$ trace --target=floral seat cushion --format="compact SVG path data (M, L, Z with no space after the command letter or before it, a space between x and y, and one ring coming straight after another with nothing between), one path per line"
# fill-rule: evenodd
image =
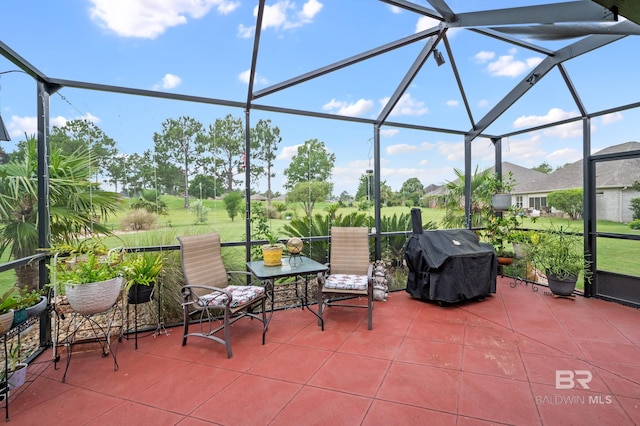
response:
M368 277L365 275L337 274L331 274L326 280L324 287L330 289L353 290L358 290L362 291L367 289L368 283Z
M234 308L250 302L264 295L265 291L264 287L256 286L242 286L230 285L225 288L231 295L231 302L229 303L229 307ZM218 292L213 292L199 297L197 304L202 307L224 308L227 302L228 297L226 294Z

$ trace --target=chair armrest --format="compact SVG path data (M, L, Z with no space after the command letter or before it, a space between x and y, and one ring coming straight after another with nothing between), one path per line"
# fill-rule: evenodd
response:
M202 309L206 307L207 303L202 306L197 302L204 296L214 293L218 293L220 294L213 297L217 298L226 296L224 303L226 307L232 302L232 296L230 292L224 289L216 287L199 285L186 285L181 287L181 292L183 299L183 305L192 305L197 309ZM194 290L201 290L199 291L192 291Z
M369 283L372 283L373 279L373 274L374 266L373 264L369 264L367 275Z

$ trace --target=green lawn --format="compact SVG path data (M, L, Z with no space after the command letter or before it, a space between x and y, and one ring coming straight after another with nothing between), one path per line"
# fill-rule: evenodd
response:
M127 211L122 212L110 219L106 224L117 233L117 237L112 237L106 240L108 246L113 247L123 246L132 247L155 245L178 245L177 236L197 234L214 231L219 233L223 242L243 241L245 234L244 214L240 213L233 221L229 217L221 200L204 200L204 205L210 209L207 224L195 224L195 217L184 206L184 200L179 197L166 196L162 198L169 206L169 216L161 216L158 229L134 232L120 230L120 224ZM630 260L640 258L640 244L636 241L624 241L598 238L598 269L640 276L640 262ZM570 221L565 219L542 217L533 224L529 218L524 219L522 228L543 229L551 222L556 226L569 226L577 232L582 232L582 221ZM640 235L640 231L633 231L627 225L611 222L599 221L597 225L598 231ZM439 223L444 214L444 210L422 208L422 223L431 221ZM15 283L15 275L12 270L0 274L0 292ZM381 216L390 216L394 214L409 213L411 209L407 207L384 207ZM272 229L279 230L286 219L275 219L270 221ZM305 214L299 207L287 210L295 217ZM317 203L314 212L323 212L328 203ZM347 214L357 209L353 208L340 208L338 214ZM0 262L5 262L9 259L5 253ZM368 212L373 215L373 208Z

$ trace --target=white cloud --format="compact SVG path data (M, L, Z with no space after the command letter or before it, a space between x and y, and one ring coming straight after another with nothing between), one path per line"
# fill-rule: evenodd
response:
M513 123L514 128L533 127L550 123L565 120L580 115L574 111L565 111L559 108L552 108L545 116L534 116L536 115L518 117ZM543 133L548 136L559 137L557 138L565 139L577 137L581 137L583 133L582 125L582 121L574 121L574 122L556 126L545 129ZM591 130L592 132L597 130L592 121Z
M37 117L20 117L13 114L10 119L7 123L7 129L9 133L12 138L17 138L24 137L25 133L29 136L37 134ZM54 123L51 121L52 125Z
M224 0L165 0L160 2L155 0L90 0L93 5L90 9L90 17L99 25L123 37L133 37L154 39L165 32L169 28L188 23L188 18L199 19L205 16L212 8L216 8L219 13L225 15L230 13L240 6L240 2Z
M516 59L515 55L518 51L515 49L510 49L508 55L500 55L497 60L489 63L486 68L490 75L496 77L516 77L525 73L540 63L542 59L538 57L533 57L523 60L525 61ZM483 52L476 54L476 62L483 63L492 60L494 53L492 52Z
M248 38L252 37L255 31L255 26L251 26L247 27L242 24L241 23L238 27L237 36L240 38Z
M552 127L544 130L544 136L557 137L561 139L567 139L579 137L582 137L583 133L583 125L581 121L577 121L575 122L566 124ZM595 132L597 130L596 126L592 122L591 127L591 132Z
M390 137L394 136L399 133L399 129L381 129L380 131L380 135L383 137Z
M399 116L401 115L418 116L428 113L428 109L423 101L418 101L412 98L410 93L404 93L399 100L391 112L390 116ZM390 98L386 97L380 100L380 104L384 107L388 102Z
M373 109L374 105L373 101L370 100L360 99L354 103L349 103L333 99L323 106L323 110L332 112L339 115L354 116L356 117L365 115Z
M419 147L423 150L429 150L434 149L437 145L433 143L426 142L422 142Z
M495 57L495 52L484 51L480 51L474 56L475 62L480 63L485 63L491 60Z
M290 5L289 1L279 1L270 6L265 4L264 9L262 23L262 28L263 30L267 29L271 27L278 28L284 26L287 19L287 9L295 7L292 5ZM254 16L257 16L258 6L256 6L254 10Z
M525 139L515 138L502 139L502 151L503 159L518 164L530 164L533 166L539 165L531 163L544 157L546 153L541 146L543 140L540 133L537 133Z
M175 75L171 74L167 74L163 77L162 81L162 85L164 89L171 89L176 87L181 84L181 78Z
M262 30L273 28L277 30L286 30L300 27L304 25L312 23L314 18L323 8L323 4L317 0L309 0L304 3L301 8L298 8L295 2L287 0L281 0L271 5L265 5L262 22ZM252 36L255 30L255 26L246 26L240 23L237 33L240 38L248 38ZM253 9L253 16L256 17L258 12L258 5Z
M437 20L429 17L424 16L420 18L419 18L416 24L416 28L415 32L417 33L431 28L439 26L440 22L440 21Z
M533 127L557 121L568 119L573 117L577 117L578 113L574 111L565 111L559 108L551 108L546 115L542 116L538 116L534 115L518 117L513 123L513 128Z
M564 148L555 151L549 154L546 158L550 163L559 165L563 165L567 163L572 163L581 159L582 159L582 152L571 148Z
M249 82L250 74L250 70L247 70L242 72L238 75L238 79L242 82L246 84L250 83ZM264 85L268 84L268 80L260 75L256 74L254 78L254 84L257 84Z
M489 63L486 69L491 76L503 76L514 77L522 74L526 72L527 66L524 62L515 60L513 56L509 55L503 55L498 57L496 61Z
M21 138L25 136L37 135L38 130L37 127L37 117L20 117L12 114L11 118L7 124L7 129L12 138ZM63 127L70 120L62 116L57 116L49 118L50 127ZM97 117L90 113L86 113L84 116L76 117L76 119L82 119L94 123L100 122L100 118Z
M605 125L613 123L622 120L624 117L622 113L620 112L615 112L613 113L607 114L602 116L601 119L602 124Z
M277 160L290 160L293 156L297 154L298 150L298 148L303 145L302 144L298 144L298 145L283 147L282 152L277 156Z
M385 150L387 154L391 155L404 154L418 151L418 147L414 145L404 144L389 145Z
M401 8L397 6L393 6L389 5L388 7L390 11L394 14L398 14L402 13L402 9Z
M58 116L50 118L50 126L53 127L62 127L66 125L68 120L64 117L60 116ZM37 127L37 124L36 117L33 117L34 123L34 129ZM36 131L38 130L34 130L34 134Z
M437 142L437 153L450 161L459 162L464 160L464 154L465 150L464 141L458 142ZM480 139L472 142L473 157L474 161L485 160L494 158L494 148L490 143L488 144L482 143Z
M450 107L457 107L459 105L459 101L457 100L447 100L445 104Z
M182 81L180 77L172 74L167 73L162 79L161 83L159 83L153 86L153 90L157 90L161 89L165 90L169 90L174 88L181 84Z
M85 116L77 117L79 119L86 120L93 123L98 123L101 121L100 119L89 112L84 115Z
M308 23L312 22L313 18L318 14L323 7L323 4L316 0L308 0L303 6L302 11L299 15L302 23Z
M479 100L477 104L479 108L484 108L488 106L489 105L489 101L485 99Z

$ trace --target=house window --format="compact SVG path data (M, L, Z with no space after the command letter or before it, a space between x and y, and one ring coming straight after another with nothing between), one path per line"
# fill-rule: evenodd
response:
M516 196L516 201L515 206L518 208L522 208L523 206L523 196Z
M547 211L546 197L530 197L529 200L529 208L533 208L534 209L543 211Z

